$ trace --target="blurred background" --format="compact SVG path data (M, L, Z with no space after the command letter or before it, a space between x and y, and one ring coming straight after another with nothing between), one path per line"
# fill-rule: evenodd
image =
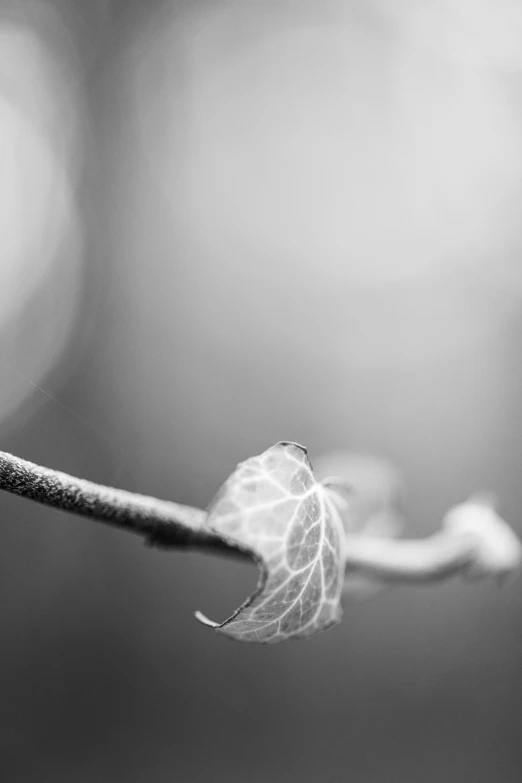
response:
M522 220L522 5L514 0L189 0L0 0L0 447L21 457L105 484L204 507L238 462L285 438L307 445L311 459L342 450L381 455L406 478L408 535L424 536L436 529L445 510L479 488L499 494L502 514L522 533ZM3 493L0 498L1 735L0 766L3 781L137 782L191 781L352 781L356 783L518 783L522 774L519 717L522 711L522 585L461 584L387 590L368 602L347 602L342 625L309 641L266 648L229 643L194 621L194 609L223 620L249 593L257 581L254 569L218 558L147 550L138 539Z

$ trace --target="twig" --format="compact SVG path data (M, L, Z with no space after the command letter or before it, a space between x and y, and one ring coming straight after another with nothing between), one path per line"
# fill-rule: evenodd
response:
M195 548L212 551L221 554L230 548L219 537L204 529L206 513L200 509L101 485L32 463L0 450L0 488L9 492L55 508L75 513L143 536L149 545L161 548Z
M352 568L385 582L406 582L428 583L440 581L462 572L474 562L476 555L476 539L471 535L453 536L444 531L421 540L405 540L383 539L360 536L353 536L347 543L348 559Z
M441 532L422 540L406 540L347 535L345 551L346 571L369 574L383 582L435 582L459 573L470 577L503 576L516 569L520 564L522 553L520 542L511 529L496 513L491 504L480 498L474 498L447 513ZM242 558L249 557L248 553L235 548L205 529L206 512L200 509L104 486L35 464L4 452L0 452L0 489L60 509L93 519L143 536L149 545L167 549L195 549L221 555L227 554Z

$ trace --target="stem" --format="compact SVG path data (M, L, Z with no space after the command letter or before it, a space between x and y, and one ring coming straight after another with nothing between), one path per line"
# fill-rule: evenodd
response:
M370 575L384 582L434 582L459 573L483 576L504 575L518 567L522 559L522 547L514 533L487 504L477 499L455 508L446 515L441 531L423 540L402 540L348 535L345 544L345 563L347 574L354 571ZM93 519L143 536L149 545L167 549L195 549L212 553L254 559L250 554L225 542L218 536L205 529L206 512L200 509L100 485L44 467L0 451L0 489L60 509Z
M0 489L25 497L43 504L84 516L144 536L149 545L165 548L196 548L222 553L230 549L219 537L204 529L206 513L199 509L101 485L41 466L0 451Z
M445 579L463 571L475 561L477 546L476 538L469 534L456 535L443 531L422 540L400 540L355 536L349 537L346 543L347 557L347 567L377 578L382 582L419 583L429 583Z

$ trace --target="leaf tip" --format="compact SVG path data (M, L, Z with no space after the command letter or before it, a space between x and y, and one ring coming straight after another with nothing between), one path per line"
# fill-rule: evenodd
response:
M306 456L308 453L306 447L305 447L300 444L296 442L290 441L280 441L275 445L277 446L288 447L294 447L302 451Z
M204 625L211 628L215 628L219 627L219 624L209 619L203 614L198 610L194 613L197 620Z

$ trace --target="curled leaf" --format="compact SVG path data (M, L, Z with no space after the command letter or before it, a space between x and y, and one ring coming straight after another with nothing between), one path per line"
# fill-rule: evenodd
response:
M210 621L198 612L198 619L222 633L241 641L273 643L292 638L306 638L338 623L342 614L340 603L344 572L342 522L326 488L316 480L305 449L296 443L280 442L260 455L242 462L225 483L210 506L207 521L209 528L228 542L251 552L260 565L261 575L257 590L230 618L219 624Z

